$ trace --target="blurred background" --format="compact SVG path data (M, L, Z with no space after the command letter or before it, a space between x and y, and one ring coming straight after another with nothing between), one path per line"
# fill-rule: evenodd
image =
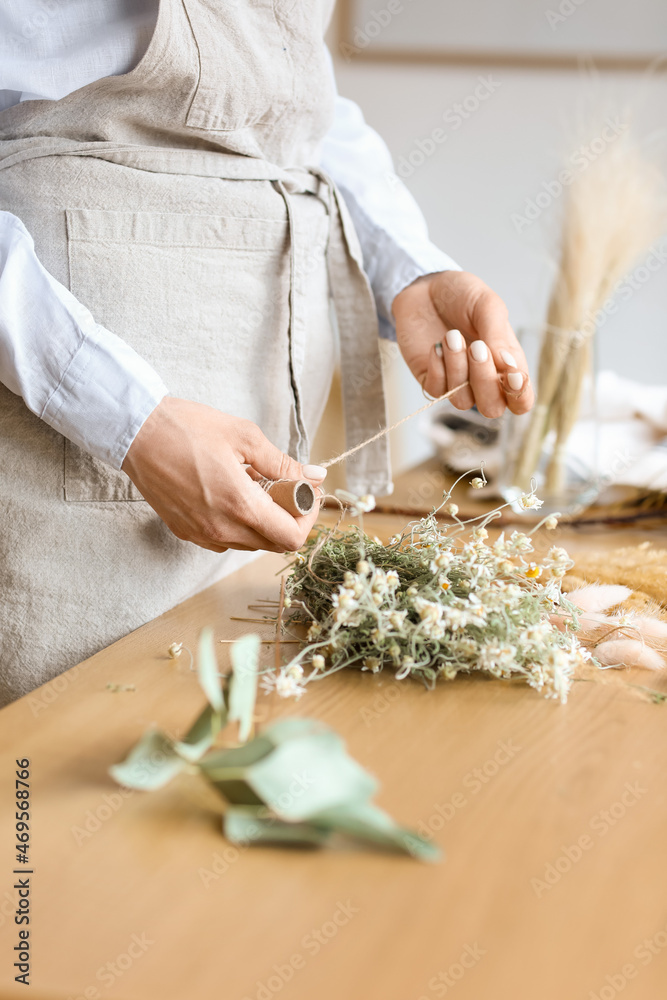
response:
M557 260L561 199L553 183L585 131L594 139L596 125L607 117L629 123L655 156L663 158L667 107L667 51L667 4L660 0L458 0L340 0L329 38L340 94L355 100L391 149L397 171L419 203L428 221L432 240L465 269L481 276L508 304L514 329L539 326L544 319ZM643 268L598 337L600 367L613 368L642 383L667 382L667 258L653 271ZM392 421L423 404L422 392L395 351L387 354ZM414 420L391 436L396 474L432 455L433 447ZM429 141L437 128L445 138Z

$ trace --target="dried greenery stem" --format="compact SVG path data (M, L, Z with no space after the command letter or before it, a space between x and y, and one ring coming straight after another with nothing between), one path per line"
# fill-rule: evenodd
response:
M576 668L591 657L572 634L577 628L577 610L561 592L561 579L573 564L564 548L553 547L537 562L530 534L515 531L489 545L486 525L501 514L502 507L468 521L459 520L457 506L450 503L453 486L428 516L411 522L386 545L366 535L360 526L319 531L295 559L285 587L285 605L292 621L308 625L306 645L289 663L264 681L267 688L299 696L309 683L351 666L374 672L390 669L398 680L416 676L431 688L439 678L451 680L460 673L482 672L497 678L520 678L544 694L565 701ZM526 508L537 508L542 504L531 491L521 499ZM436 516L444 506L454 521L450 526L441 524ZM544 525L556 527L554 515L544 519L532 532ZM362 508L368 511L368 498L359 498Z
M537 469L546 435L553 431L554 443L546 473L546 490L551 495L560 493L564 486L565 451L568 438L579 415L584 380L591 371L594 341L598 320L618 284L667 225L664 192L664 177L627 132L576 176L569 188L563 218L559 262L549 307L538 367L537 403L526 433L514 476L517 485L524 490Z

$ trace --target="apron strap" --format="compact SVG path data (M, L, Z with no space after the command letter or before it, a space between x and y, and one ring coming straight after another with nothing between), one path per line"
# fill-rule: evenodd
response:
M340 343L342 391L346 431L346 447L351 448L363 442L388 425L382 361L380 352L377 310L371 287L363 268L362 254L355 229L344 201L336 186L323 171L312 170L327 185L331 223L328 256L331 287L338 327ZM388 439L384 437L370 444L349 458L346 463L347 485L352 492L386 495L394 491L391 477Z

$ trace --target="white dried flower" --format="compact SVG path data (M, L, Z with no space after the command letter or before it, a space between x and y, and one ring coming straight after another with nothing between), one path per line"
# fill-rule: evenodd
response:
M531 493L522 496L519 500L520 506L524 509L538 509L543 505L544 501L539 499L536 495Z
M386 583L390 590L394 590L399 586L400 582L399 573L395 570L389 570L386 575Z
M531 539L523 533L514 531L511 536L509 542L507 543L510 550L514 552L521 553L534 551L533 550Z
M273 674L266 675L262 680L262 688L267 694L275 691L278 696L282 698L286 698L293 697L298 700L304 694L306 690L305 686L299 682L297 678L291 676L286 672L282 670L277 675Z
M445 508L445 512L452 517L456 517L459 511L459 506L453 503L449 503Z
M317 671L325 669L325 658L320 654L313 654L311 661L312 668Z
M181 656L183 648L183 643L173 642L169 647L167 652L170 659L175 659Z
M483 488L485 482L481 477L476 477L471 480L470 484L472 488L477 490Z
M281 672L276 678L275 687L276 693L282 698L288 698L293 697L298 700L304 694L306 689L303 685L299 683L297 679Z
M357 498L353 503L351 507L351 512L353 516L358 516L359 514L371 512L375 508L376 504L375 497L371 494L366 494Z
M356 565L356 572L361 575L366 576L370 571L371 567L368 561L363 559L358 561Z
M558 525L558 518L552 514L545 522L545 527L550 530L555 529Z

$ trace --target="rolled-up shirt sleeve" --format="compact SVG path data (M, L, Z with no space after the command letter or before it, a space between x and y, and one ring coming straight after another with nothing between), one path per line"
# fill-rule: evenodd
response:
M337 96L335 120L323 143L321 157L321 166L332 178L340 189L355 225L364 257L364 266L376 299L381 336L392 339L395 333L391 307L394 297L411 282L426 274L449 270L461 270L458 264L430 241L424 217L416 202L394 170L391 156L384 141L365 121L361 110L353 101Z
M27 407L50 426L94 456L119 469L134 438L145 420L167 393L167 388L152 367L121 339L95 321L90 312L61 284L48 273L37 257L32 238L20 220L9 212L0 212L0 381L12 392L22 397Z

